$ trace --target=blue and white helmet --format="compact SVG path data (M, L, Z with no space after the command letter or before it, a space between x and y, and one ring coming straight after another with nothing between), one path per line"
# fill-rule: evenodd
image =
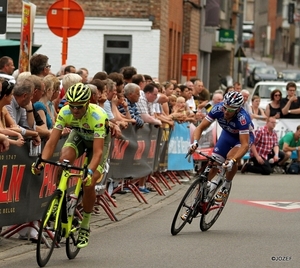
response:
M224 97L224 104L229 106L233 108L237 108L237 109L241 107L242 106L244 102L243 97L241 93L235 91L231 91L231 92L226 93Z

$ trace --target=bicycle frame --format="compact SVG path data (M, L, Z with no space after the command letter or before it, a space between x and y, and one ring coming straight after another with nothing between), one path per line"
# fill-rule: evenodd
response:
M57 211L64 213L61 215L62 220L60 224L61 224L62 230L61 230L64 237L67 238L72 230L71 230L73 218L73 215L67 215L66 202L65 203L66 198L66 194L68 189L68 182L70 178L75 177L79 178L76 184L74 194L79 197L82 186L82 179L86 178L87 172L87 157L85 157L82 167L79 167L70 165L68 160L63 160L63 163L45 160L39 157L36 162L36 167L42 162L57 166L63 169L60 179L59 184L56 190L59 192L60 198ZM56 213L55 218L56 216L55 225L55 230L58 230L59 228L58 224L59 222L60 213ZM69 172L73 169L74 170L80 171L80 173L73 173ZM52 203L50 209L51 212L54 207L54 203ZM49 213L47 221L51 215ZM44 229L47 226L43 226Z
M221 162L213 156L210 156L204 153L200 152L198 153L204 156L209 160L207 165L204 170L201 174L200 176L201 182L205 187L207 186L208 178L210 171L215 168L215 169L219 169L219 178L223 181L225 176L226 170L226 169L222 167L222 164L224 163ZM203 196L202 201L207 204L208 200L209 201L207 197L207 191L203 191ZM216 163L220 166L214 166L213 163ZM221 169L220 171L220 167L221 165Z
M193 182L187 190L181 200L174 215L173 220L171 226L171 234L176 235L182 230L187 223L191 224L194 218L195 218L200 214L200 229L203 231L207 231L215 222L221 213L226 203L227 199L223 202L216 202L215 199L216 191L220 188L223 183L225 177L226 169L221 167L223 163L214 156L210 156L201 152L197 152L204 156L208 159L208 163L204 170ZM207 187L208 177L210 173L213 168L219 169L219 172L217 181L213 180L214 184L216 184L215 188L209 191ZM190 156L189 152L186 156ZM214 163L218 163L215 167Z

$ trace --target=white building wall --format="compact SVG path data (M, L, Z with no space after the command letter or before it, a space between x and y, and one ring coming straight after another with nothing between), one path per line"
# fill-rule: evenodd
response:
M131 65L137 68L138 73L147 74L155 77L159 77L159 58L160 36L160 30L151 30L152 22L148 20L138 19L95 18L86 18L82 30L75 36L68 38L68 48L67 63L75 66L76 68L85 67L89 69L90 77L96 73L103 70L104 44L104 35L132 35L132 61ZM48 55L49 62L52 66L51 71L54 73L58 72L62 63L62 38L53 34L47 26L46 17L36 17L34 28L34 43L43 45L36 53ZM7 32L11 33L15 32L19 33L21 26L21 17L10 16L7 22ZM5 39L6 35L0 35L0 38Z

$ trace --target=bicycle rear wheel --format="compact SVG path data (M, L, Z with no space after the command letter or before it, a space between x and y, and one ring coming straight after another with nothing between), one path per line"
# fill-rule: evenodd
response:
M172 222L171 229L171 234L173 235L177 235L183 228L186 224L187 222L190 223L194 217L196 217L199 211L197 206L194 205L200 202L198 201L201 200L202 192L198 190L202 189L201 188L201 184L200 179L196 179L188 189L184 196L183 197L176 211ZM184 219L183 217L186 213L186 217Z
M216 189L214 194L211 198L208 205L207 211L204 213L202 215L200 222L200 228L202 231L206 231L212 227L212 226L216 221L220 215L224 208L228 199L231 189L231 185L228 191L228 194L226 198L224 198L222 202L217 202L215 201L215 197L219 191L222 185L221 183Z
M82 216L79 210L82 202L82 193L77 200L76 210L75 208L74 212L71 230L67 239L66 240L66 254L69 259L73 259L76 257L80 250L81 249L77 247L78 234L79 235L80 224L82 220Z
M53 250L55 246L59 247L60 232L61 224L60 226L61 220L61 213L58 218L58 220L56 223L56 215L59 202L61 196L61 192L55 191L48 203L41 221L38 236L36 252L36 256L37 262L40 267L44 267L48 262L52 254Z

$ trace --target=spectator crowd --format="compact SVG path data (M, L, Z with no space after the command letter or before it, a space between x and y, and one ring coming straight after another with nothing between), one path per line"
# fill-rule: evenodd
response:
M278 88L271 92L271 101L265 110L259 108L260 96L253 96L251 106L248 100L250 93L237 82L232 86L227 88L225 92L218 90L212 93L205 87L202 80L198 78L193 78L180 84L175 80L161 81L149 75L139 73L133 66L125 66L119 72L107 73L99 70L93 77L89 73L88 68L69 65L63 65L58 73L53 73L49 59L46 55L36 54L30 58L30 72L19 73L15 68L12 58L5 56L0 59L0 151L4 152L11 146L23 146L27 138L31 139L32 145L36 147L40 146L42 140L47 141L51 134L58 112L66 103L65 94L69 87L79 82L86 84L90 87L92 94L90 101L102 107L107 113L111 129L111 134L117 137L131 124L138 128L142 128L145 123L152 124L158 127L174 128L174 122L187 122L197 126L215 104L222 102L224 94L230 91L238 91L243 95L244 101L243 108L250 114L252 119L265 120L267 124L255 131L256 136L254 142L250 147L250 158L241 168L241 173L250 172L268 175L273 172L284 173L291 163L292 152L296 151L297 156L294 162L300 163L300 125L293 132L289 132L279 140L275 130L276 123L279 118L300 118L300 97L296 96L296 84L292 82L287 83L287 96L282 99L282 93ZM144 193L154 190L146 187L146 178L139 178L139 190ZM68 135L72 129L65 128L61 135Z

